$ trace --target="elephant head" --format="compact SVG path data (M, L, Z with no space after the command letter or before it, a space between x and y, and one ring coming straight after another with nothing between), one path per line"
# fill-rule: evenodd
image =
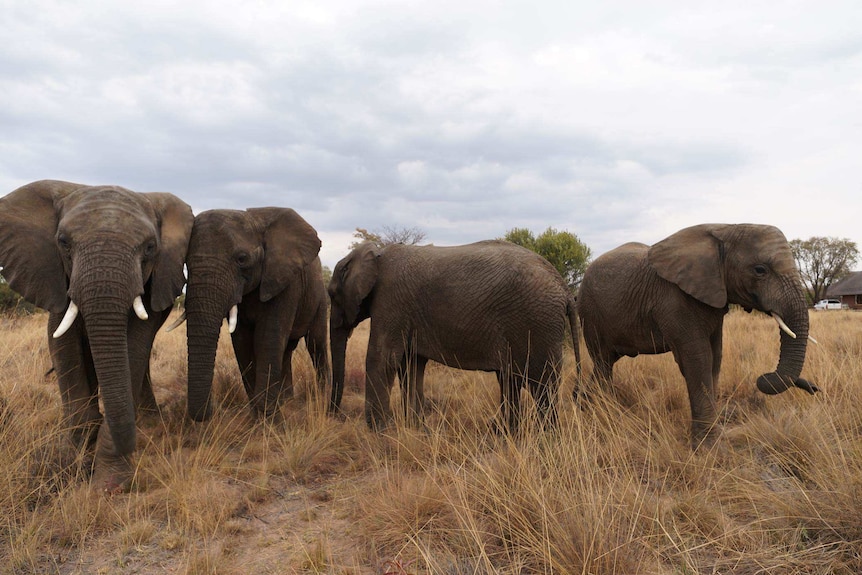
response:
M777 394L795 386L814 394L818 389L800 376L805 357L809 327L808 312L800 276L788 243L782 232L773 226L749 224L703 224L684 229L653 245L648 252L649 263L662 278L675 284L687 294L712 307L723 308L730 303L739 305L748 311L755 309L771 315L779 323L781 343L780 357L776 371L759 376L757 383L759 391L769 394Z
M239 305L245 296L257 291L252 297L261 302L267 302L282 292L292 283L299 282L304 268L317 257L321 244L315 229L291 208L251 208L245 211L229 210L209 210L196 216L190 242L187 263L189 278L185 307L187 322L189 375L188 380L188 413L193 420L202 421L211 417L211 390L215 357L222 320L227 316L231 333L236 327Z
M83 320L104 405L105 416L117 453L127 454L133 451L135 443L135 406L130 376L127 331L132 311L144 321L150 312L162 312L171 306L184 285L183 263L193 220L191 208L173 195L165 193L137 193L115 186L87 186L66 182L45 180L25 185L0 199L0 263L10 286L30 302L55 314L66 314L52 337L61 339L80 315Z
M330 323L330 347L332 355L332 390L329 410L331 414L338 413L343 393L345 373L345 358L347 342L354 328L362 321L369 317L370 296L378 278L380 249L373 242L365 242L337 263L327 289L331 300Z

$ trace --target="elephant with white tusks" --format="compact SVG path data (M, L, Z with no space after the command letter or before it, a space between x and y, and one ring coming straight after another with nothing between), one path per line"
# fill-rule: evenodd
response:
M625 244L597 258L587 269L579 293L579 310L585 342L594 363L594 379L604 383L611 379L614 364L620 357L672 352L686 381L691 409L693 447L713 439L717 419L716 390L721 363L723 319L731 303L770 314L780 326L780 357L776 371L758 376L757 387L764 394L778 394L794 386L813 394L819 389L800 376L805 358L809 327L808 311L801 281L789 244L781 231L774 226L749 224L703 224L683 229L651 246L638 243Z
M485 241L467 245L446 247L391 245L381 248L367 241L336 264L328 289L331 300L330 331L333 373L330 413L339 411L344 383L345 348L351 332L363 319L372 319L366 361L366 421L371 428L385 427L390 416L390 389L396 374L401 378L405 413L412 421L422 418L424 369L428 359L457 368L496 372L500 386L502 417L510 432L516 431L519 423L519 396L522 383L531 391L544 424L556 423L556 401L567 318L571 325L569 333L577 350L577 320L574 297L555 268L537 253L504 241Z
M185 282L183 264L193 223L192 208L170 193L138 193L114 186L90 186L46 179L26 185L0 199L0 264L11 287L32 303L51 312L48 319L49 348L59 384L66 421L77 446L88 446L95 441L94 486L112 492L128 488L132 475L131 456L136 444L135 407L157 408L147 375L150 353L156 333L166 319ZM105 424L99 409L99 393L104 404Z

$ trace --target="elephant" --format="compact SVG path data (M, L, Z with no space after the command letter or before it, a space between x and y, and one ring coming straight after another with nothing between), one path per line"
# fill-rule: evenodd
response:
M254 416L277 417L282 396L293 396L291 357L300 339L304 338L316 371L319 387L326 387L330 378L327 331L327 300L318 253L322 244L315 229L290 208L267 207L236 210L219 209L202 212L195 217L187 259L189 277L185 302L188 345L188 415L195 421L209 420L213 410L211 393L214 365L221 324L227 316L233 347Z
M183 264L194 219L191 207L170 193L138 193L116 186L89 186L63 181L43 180L24 185L0 199L0 264L11 287L33 304L48 311L49 350L58 381L66 424L76 447L94 447L92 485L113 493L129 488L132 476L131 458L136 442L136 408L158 409L148 375L150 353L156 333L166 319L185 282ZM104 426L99 408L99 393L104 406Z
M638 243L627 243L600 256L586 270L579 292L579 313L585 344L594 363L593 378L602 385L610 381L614 364L620 357L671 352L686 381L692 419L691 438L693 447L714 441L717 420L716 393L722 357L722 326L729 304L737 304L747 311L757 310L771 315L780 326L780 357L776 371L758 376L757 388L765 394L777 394L795 386L814 394L819 388L800 377L805 357L809 327L808 311L799 273L785 235L775 226L752 224L702 224L683 229L651 246Z
M396 374L402 380L404 413L411 423L422 419L424 400L424 369L428 360L463 369L495 372L501 389L501 416L510 434L518 430L520 413L519 398L521 385L525 382L535 400L542 424L556 424L556 404L567 318L576 352L578 344L575 298L555 268L541 256L525 248L500 240L489 240L466 245L446 247L391 244L381 248L369 241L356 247L336 265L328 289L331 302L330 332L333 378L329 412L338 415L343 392L346 342L354 329L362 320L371 319L365 374L365 420L371 429L385 428L391 418L390 389Z

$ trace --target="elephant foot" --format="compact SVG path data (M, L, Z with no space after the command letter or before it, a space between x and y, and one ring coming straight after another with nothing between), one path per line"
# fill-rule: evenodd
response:
M711 425L697 428L692 430L691 449L695 451L706 449L708 450L712 448L721 434L721 427L718 423Z
M108 461L97 458L95 464L95 469L91 481L91 487L95 490L102 492L108 495L114 495L122 493L126 493L130 491L133 477L133 471L130 460L125 457L121 457L116 460Z

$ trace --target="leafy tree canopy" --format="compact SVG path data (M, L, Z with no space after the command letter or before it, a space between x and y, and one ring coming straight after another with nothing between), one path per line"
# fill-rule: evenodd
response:
M591 249L574 234L565 230L559 231L551 226L538 236L534 236L533 232L525 228L514 228L508 231L503 239L527 248L545 257L559 272L571 289L575 291L579 285L591 257Z
M845 276L851 272L859 257L859 252L856 243L846 238L824 237L812 237L807 240L797 239L789 241L792 252L811 301L816 302L825 297L826 291L831 284Z

